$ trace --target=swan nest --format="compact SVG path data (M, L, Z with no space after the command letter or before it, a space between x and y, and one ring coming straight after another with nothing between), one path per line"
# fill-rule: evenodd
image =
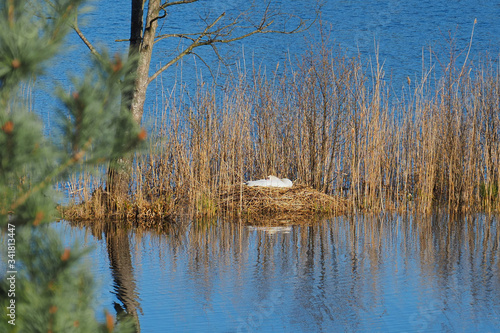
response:
M270 214L283 213L302 214L325 213L340 214L346 211L347 205L346 200L338 197L328 195L306 186L300 185L293 185L293 187L273 187L251 186L242 184L240 185L234 185L222 191L220 195L219 206L220 211L233 212L237 212L249 214Z

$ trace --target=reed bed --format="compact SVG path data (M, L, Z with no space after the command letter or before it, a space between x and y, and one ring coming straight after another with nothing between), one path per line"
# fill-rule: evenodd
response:
M453 53L447 63L430 55L432 62L422 65L429 69L395 89L396 83L386 80L383 66L377 60L367 64L359 58L347 58L342 51L330 47L323 41L292 64L279 64L272 73L257 69L252 72L242 71L224 84L200 84L196 94L183 93L182 89L163 90L162 103L153 118L149 139L149 149L135 157L133 176L134 181L124 202L114 204L112 213L118 217L147 219L159 216L164 220L189 206L195 213L212 216L232 211L252 213L261 212L328 211L342 213L353 210L372 212L409 210L429 214L437 207L447 207L451 212L500 211L500 201L498 197L500 165L500 74L497 61L485 60L475 63L468 59L458 65ZM253 189L240 185L247 180L264 178L268 175L286 177L303 186L295 186L289 190ZM102 200L93 198L92 191L88 190L77 200L90 206L66 216L93 219L111 215L104 208ZM94 177L81 187L94 188L98 188Z
M175 201L170 198L161 197L151 201L139 200L131 200L124 197L116 197L110 198L108 194L102 188L98 188L89 195L87 200L82 201L78 204L74 203L66 207L60 208L62 214L65 219L73 221L92 220L116 220L134 222L140 222L141 226L148 227L160 226L167 221L173 221L177 218L178 214L173 214L176 210Z

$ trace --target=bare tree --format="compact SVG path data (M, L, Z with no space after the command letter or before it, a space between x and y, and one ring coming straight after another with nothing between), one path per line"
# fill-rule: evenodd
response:
M256 34L272 33L291 34L303 31L308 28L307 22L299 17L289 14L285 14L272 9L272 1L267 1L262 8L260 14L254 9L254 5L250 5L248 9L232 16L224 12L199 18L204 25L200 31L170 34L157 34L158 21L167 19L170 11L179 6L188 6L203 0L182 0L178 1L152 0L132 0L130 39L120 41L129 41L129 56L133 56L137 60L135 81L133 90L124 96L122 101L129 109L137 123L141 123L148 85L162 73L188 54L192 54L198 47L207 46L212 48L216 55L220 58L217 46L241 40ZM169 39L178 39L182 41L173 56L160 68L154 74L149 75L150 65L154 47L158 43ZM110 167L108 182L108 190L113 194L124 193L128 190L129 178L128 174L121 168ZM94 55L100 57L98 52L84 35L75 20L73 28ZM145 8L147 8L147 15L143 16Z

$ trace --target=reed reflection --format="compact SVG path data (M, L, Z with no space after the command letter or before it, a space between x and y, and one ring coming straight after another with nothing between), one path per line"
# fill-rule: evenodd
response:
M277 289L282 297L279 306L289 319L290 328L298 326L304 330L346 329L357 329L371 321L383 327L388 318L404 329L414 322L415 314L419 315L419 306L426 303L426 298L433 299L433 311L437 312L443 326L453 328L455 324L444 315L450 309L449 302L457 304L456 313L473 310L498 308L499 291L498 224L493 217L479 216L456 219L442 214L426 217L384 215L368 217L339 218L296 225L286 232L273 232L273 226L259 228L243 222L219 221L191 228L187 238L189 251L188 260L193 286L209 303L213 294L212 281L223 273L233 275L231 288L250 304L262 304ZM470 300L479 307L470 310L465 304ZM402 302L401 308L393 309L390 302ZM415 304L405 305L405 297ZM231 273L225 270L231 266Z
M245 220L201 219L175 224L164 233L137 230L133 233L116 230L105 232L115 285L117 297L129 314L140 308L136 283L140 286L143 307L149 308L140 317L141 322L170 320L189 328L190 321L180 323L163 308L151 310L151 303L169 307L189 309L199 323L225 322L229 331L253 331L261 327L271 330L288 331L385 330L389 327L400 331L455 330L464 328L472 330L489 329L500 323L500 293L499 226L496 218L478 215L453 219L443 214L424 217L384 214L376 216L339 217L327 220L305 220L287 224L271 221L265 223ZM140 280L133 280L134 269Z

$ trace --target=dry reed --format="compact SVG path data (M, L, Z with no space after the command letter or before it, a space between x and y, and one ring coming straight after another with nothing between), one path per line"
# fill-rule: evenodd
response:
M218 207L220 211L227 212L243 212L249 215L262 214L288 213L301 214L328 213L326 214L344 213L348 207L345 199L337 198L325 194L306 186L300 185L296 185L290 188L281 188L251 187L243 185L234 185L221 192L218 202Z
M358 58L348 58L340 51L334 51L323 41L317 47L313 46L297 63L268 74L256 69L251 75L243 72L220 88L201 84L196 94L188 99L188 95L175 90L164 96L164 105L154 117L148 152L136 155L133 179L129 199L114 204L113 212L105 211L102 199L91 196L101 186L94 178L81 186L93 190L72 189L80 196L73 201L84 203L66 210L66 218L107 218L111 213L120 218L163 219L173 216L183 207L187 206L204 215L216 215L229 211L254 212L334 211L338 213L345 212L347 208L376 212L389 210L431 213L434 208L446 206L451 212L500 211L500 201L498 197L500 165L500 71L493 60L474 65L468 59L459 67L453 54L438 74L431 63L420 79L408 80L397 95L390 88L378 59L368 67ZM239 185L246 180L263 178L270 174L289 178L308 187L298 186L288 190L253 189Z

